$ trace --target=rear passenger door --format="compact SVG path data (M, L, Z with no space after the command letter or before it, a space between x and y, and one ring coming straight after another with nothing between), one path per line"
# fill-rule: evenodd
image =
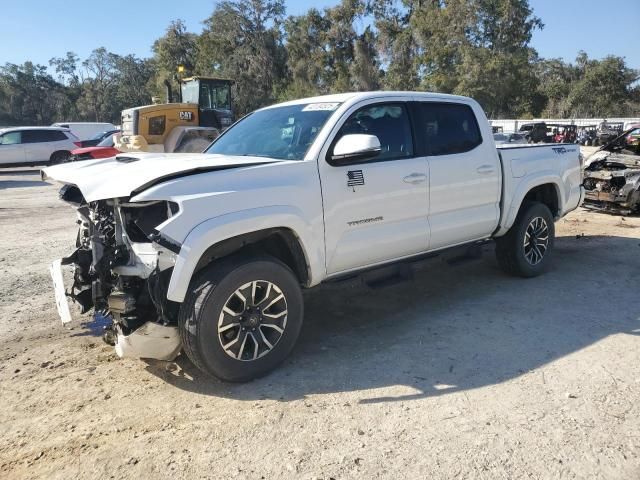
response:
M429 162L429 200L430 250L488 237L498 225L502 175L494 143L491 138L483 138L473 107L464 103L454 103L431 101L420 101L413 104L416 136L420 141L419 149Z
M37 130L27 130L23 131L23 140L27 162L36 162L41 163L49 160L51 153L51 146L47 144L48 138L46 135L47 132L43 130Z
M28 130L23 132L23 141L25 144L25 149L26 157L28 162L48 162L51 158L52 154L57 151L64 150L68 151L69 149L66 135L62 131L54 130L35 130Z

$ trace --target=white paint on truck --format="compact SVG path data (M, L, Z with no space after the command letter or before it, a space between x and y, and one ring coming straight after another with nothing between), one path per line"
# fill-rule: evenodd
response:
M77 187L89 206L107 202L119 215L121 204L144 207L162 202L175 206L148 238L161 256L170 247L175 253L162 268L169 272L165 298L180 305L191 295L196 272L216 266L217 256L206 253L219 248L222 254L252 243L263 232L290 232L289 245L296 244L303 258L296 268L305 270L298 280L306 288L331 279L455 246L496 238L506 251L515 234L538 239L552 247L553 227L545 222L547 234L532 231L540 218L551 223L577 207L583 199L580 153L576 145L495 146L491 128L478 102L466 97L420 92L363 92L308 98L276 105L252 113L223 133L204 154L126 154L110 159L74 163L45 169L43 176ZM135 248L128 248L133 253L127 271L130 276L139 267L141 280L150 276L148 252L144 263L136 260ZM521 225L528 210L535 211L535 226ZM122 245L130 243L125 221ZM243 379L249 376L225 374L224 378Z

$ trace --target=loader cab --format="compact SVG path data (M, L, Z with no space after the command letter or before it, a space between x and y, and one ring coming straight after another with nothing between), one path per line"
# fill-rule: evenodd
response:
M182 103L198 104L199 114L199 126L204 127L213 127L223 131L233 123L233 117L231 101L231 86L233 82L231 80L211 77L192 77L181 80L181 99Z

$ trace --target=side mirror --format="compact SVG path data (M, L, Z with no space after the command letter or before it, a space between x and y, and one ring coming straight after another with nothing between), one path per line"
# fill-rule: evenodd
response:
M347 134L340 138L334 147L331 156L332 161L338 163L348 163L370 159L375 157L380 154L381 150L380 140L375 135L361 134Z

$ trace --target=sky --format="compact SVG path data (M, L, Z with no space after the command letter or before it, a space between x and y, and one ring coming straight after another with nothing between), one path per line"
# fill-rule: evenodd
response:
M162 35L171 20L182 18L190 31L201 32L203 20L212 12L216 0L109 0L105 2L94 0L26 0L10 1L4 0L0 14L0 65L7 63L22 63L27 60L46 65L51 57L62 57L68 51L74 51L84 60L93 49L103 46L114 53L122 55L132 53L140 57L150 57L153 41ZM590 58L601 58L610 53L625 57L630 67L640 69L640 0L529 0L534 12L542 20L546 28L533 34L532 45L542 57L573 61L580 49L586 51ZM320 8L337 4L339 0L287 0L287 14L301 14L312 6Z

